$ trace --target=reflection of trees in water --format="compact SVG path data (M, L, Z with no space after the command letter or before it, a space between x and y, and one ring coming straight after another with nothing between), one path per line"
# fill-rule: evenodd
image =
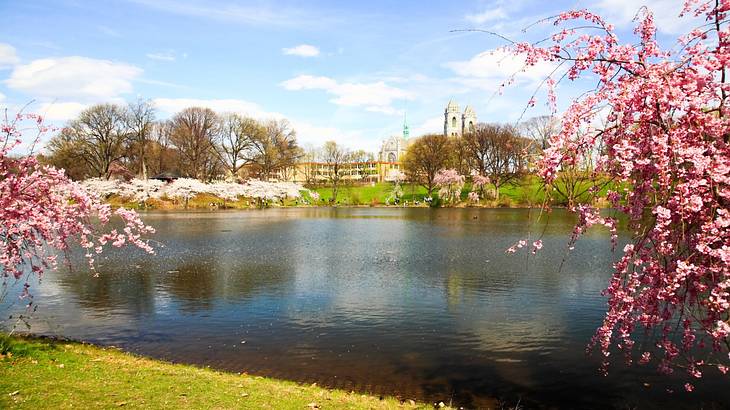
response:
M599 294L607 282L607 269L615 256L610 250L597 244L601 239L589 239L568 255L569 262L561 268L560 264L566 250L562 242L551 237L542 251L536 255L508 255L493 250L487 253L492 260L488 262L479 257L479 249L472 243L463 243L462 247L450 250L451 255L461 252L462 258L441 265L443 272L441 284L447 311L459 319L454 321L454 331L471 335L478 350L492 354L505 354L507 359L518 358L526 362L525 353L539 351L552 352L563 348L561 340L572 340L566 333L585 335L585 340L578 340L579 344L587 341L601 319ZM484 249L488 249L489 240L485 239Z
M224 282L222 297L227 300L232 301L248 298L261 293L279 293L284 285L291 283L294 279L294 271L292 267L285 264L250 264L238 268L234 270L227 270L222 272Z
M198 258L179 265L173 270L159 276L159 286L161 290L174 296L181 304L181 310L188 311L208 310L213 308L216 301L222 299L231 301L248 298L261 291L269 291L283 284L292 280L292 269L282 264L255 264L235 263L235 259L229 257L228 261L220 258L216 261Z
M212 308L213 302L216 297L216 286L218 281L212 265L204 260L196 260L198 259L179 264L175 269L163 274L159 276L160 288L172 295L181 303L181 309L185 311L192 311L208 309Z
M99 276L95 277L87 270L71 272L60 272L54 276L60 287L74 295L79 306L101 312L119 309L124 309L135 315L150 314L155 313L154 288L154 278L149 268L144 265L135 266L106 264L99 272Z

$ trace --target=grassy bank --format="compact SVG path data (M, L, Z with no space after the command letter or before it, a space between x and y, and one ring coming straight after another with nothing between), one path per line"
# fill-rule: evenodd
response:
M390 398L381 399L377 397L260 377L221 372L184 365L167 363L140 357L111 348L104 348L79 343L44 339L9 337L0 334L0 408L80 408L85 409L123 407L164 408L209 408L214 409L243 408L302 409L330 408L365 409L428 408L433 406Z
M465 184L461 193L462 205L496 207L516 207L527 206L541 203L544 198L541 181L535 177L529 177L512 184L500 187L500 200L482 199L479 204L468 203L467 198L472 188L470 183ZM336 203L344 205L382 205L386 204L394 188L394 184L385 182L372 185L342 186L338 190ZM403 196L400 201L407 201L411 205L415 200L422 203L428 192L423 186L414 184L402 184ZM329 202L332 197L332 188L327 186L313 188L324 202ZM492 193L492 187L487 189ZM437 195L437 188L433 194Z
M266 206L329 206L333 204L340 206L380 206L393 205L392 193L394 188L394 183L383 182L372 185L344 185L339 187L336 200L332 201L332 188L328 186L309 187L310 191L317 192L320 197L319 201L314 201L305 190L302 198L271 202ZM473 206L490 208L538 206L544 202L545 194L542 182L537 176L530 176L500 187L499 201L494 199L494 187L489 187L484 190L491 196L476 203L468 202L468 194L472 188L469 182L463 187L461 195L462 202L455 206ZM241 198L236 201L225 201L211 194L199 194L185 202L178 199L151 199L145 204L136 203L117 196L112 196L106 200L113 205L134 209L179 210L186 209L247 209L261 207L260 203L251 199ZM411 207L416 203L420 206L426 206L423 199L428 196L426 189L422 186L414 184L401 184L403 195L400 199L400 204L406 203ZM566 205L557 194L554 205ZM584 193L579 200L589 200L589 194ZM605 193L606 187L601 190Z

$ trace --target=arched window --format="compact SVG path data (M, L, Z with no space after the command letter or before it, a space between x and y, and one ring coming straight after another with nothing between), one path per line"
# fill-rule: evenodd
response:
M457 120L456 117L452 117L452 125L451 123L452 128L456 128L457 124Z
M474 126L473 122L470 121L469 124L469 131L472 132L474 131Z
M394 153L392 152L388 154L388 162L396 162L396 158Z

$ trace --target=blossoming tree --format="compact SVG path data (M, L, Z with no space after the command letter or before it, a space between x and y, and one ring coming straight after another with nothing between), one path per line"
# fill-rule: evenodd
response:
M489 177L480 175L479 173L472 175L472 191L476 196L476 203L481 198L485 197L485 190L490 183Z
M465 182L465 177L459 174L457 170L453 169L440 169L434 179L434 183L439 189L439 196L445 203L455 204L459 202L461 198L461 192Z
M553 22L560 29L544 44L515 43L512 51L525 57L527 67L546 61L558 67L546 81L548 102L555 112L556 100L555 87L560 81L574 80L587 75L599 79L597 86L572 102L562 116L563 126L552 138L540 162L540 173L549 188L562 168L587 157L599 143L606 147L596 160L595 179L612 179L620 189L601 194L599 190L592 190L593 200L604 199L627 217L631 238L617 264L605 294L608 298L608 311L591 344L602 352L605 371L611 350L618 347L628 362L656 363L660 372L669 373L683 368L692 379L711 371L728 372L730 293L730 113L726 67L730 61L729 0L706 1L690 0L685 3L683 13L705 18L706 24L681 37L675 51L663 50L657 40L653 15L645 8L637 17L634 40L621 43L612 26L597 15L584 10L561 13ZM605 217L593 204L572 208L581 215L571 240L575 241L588 227L598 224L608 226L615 233L616 219ZM659 334L651 343L636 343L647 331ZM608 113L603 125L597 126L600 113ZM694 387L688 382L684 387L690 392ZM589 27L588 31L572 27ZM543 246L538 240L533 247Z
M119 180L109 180L98 178L91 178L80 183L83 187L103 198L107 198L112 195L141 202L145 202L150 199L159 199L164 197L183 200L186 207L189 200L199 194L211 194L225 201L235 201L241 197L250 198L265 203L270 201L288 198L295 199L301 197L301 191L308 191L299 184L288 182L271 182L252 179L243 184L219 181L207 183L191 178L180 178L166 184L161 181L133 179L129 181Z
M151 253L154 251L143 236L154 232L153 228L144 224L135 212L121 208L114 211L100 200L99 195L91 193L67 177L62 170L40 165L30 148L30 154L19 158L11 155L11 151L21 149L23 133L35 129L38 133L29 146L35 147L41 136L49 131L40 116L29 114L21 114L12 118L4 117L0 134L0 265L2 269L3 287L2 296L8 289L8 279L24 280L21 298L30 297L29 288L32 277L40 277L45 271L56 267L58 255L66 252L72 243L78 243L84 251L90 267L94 271L94 255L101 253L106 245L120 246L131 244ZM105 231L104 227L115 216L121 220L124 228Z

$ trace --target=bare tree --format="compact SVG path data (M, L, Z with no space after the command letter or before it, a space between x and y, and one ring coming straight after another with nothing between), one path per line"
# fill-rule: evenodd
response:
M368 163L373 162L375 158L373 153L368 152L364 150L360 149L361 150L352 151L350 155L350 162L352 162L352 167L350 168L350 172L358 177L360 181L367 180L374 173L372 168L368 166Z
M374 160L374 154L361 149L359 150L353 151L351 154L351 160L354 162L373 162Z
M322 162L327 163L328 170L327 177L332 187L332 195L331 202L335 202L337 197L338 188L344 174L345 169L344 165L350 161L351 157L351 152L346 148L338 144L334 141L326 141L322 150Z
M556 117L552 116L537 116L529 119L523 122L520 126L523 135L535 142L537 150L541 152L549 147L549 142L550 138L558 133L561 128L560 120Z
M77 161L81 161L87 165L89 176L94 176L108 178L111 164L116 161L120 160L125 156L129 137L129 132L126 126L126 114L124 109L119 106L111 104L98 104L83 111L76 120L70 121L58 137L63 141L63 145L73 156Z
M254 146L254 141L261 139L265 129L259 122L252 118L246 117L234 113L230 113L223 116L221 120L218 150L219 158L226 169L233 177L237 176L240 169L246 165L253 162L255 153Z
M131 141L134 145L136 149L129 151L135 151L137 152L129 152L138 158L136 158L138 173L143 179L147 179L147 150L151 136L155 121L155 109L153 103L149 100L138 99L134 102L128 104L126 112L126 121Z
M467 135L467 145L477 170L482 175L489 176L495 187L495 199L499 201L499 191L501 187L518 179L526 170L525 152L526 140L518 136L514 127L506 125L494 124L480 124L474 132Z
M150 141L150 147L147 151L149 172L153 174L168 171L180 171L179 167L179 163L177 150L172 147L171 138L172 132L174 128L172 120L156 121L153 126Z
M494 126L481 123L476 126L474 131L463 136L462 138L463 144L468 155L473 168L482 176L486 176L488 172L487 165L490 158L490 151L492 147L489 134L491 133L498 132Z
M269 120L264 125L264 132L254 138L252 149L253 154L252 161L255 165L258 173L262 179L267 180L272 177L275 173L292 167L302 155L301 150L297 144L296 137L296 133L290 126L289 121L283 120Z
M593 159L594 155L599 155L602 148L602 142L596 145L596 151L591 155L587 155L581 158L574 154L562 160L560 168L556 176L555 182L551 187L559 197L563 199L567 207L571 208L580 202L591 189L601 189L612 181L607 179L596 178L593 172Z
M318 165L316 161L320 158L320 150L311 145L306 145L303 151L302 157L300 159L301 170L303 174L305 184L310 186L316 184L318 179Z
M208 108L193 107L187 108L175 115L172 119L172 128L170 136L170 140L179 152L181 162L180 170L186 176L197 178L203 180L210 180L213 176L216 168L217 156L215 152L216 140L218 133L220 122L216 113Z
M467 139L470 134L474 132L476 126L472 124L470 132L466 133L462 136L453 137L449 139L450 147L450 155L448 167L456 169L461 175L468 175L473 169L473 160L468 146Z
M408 147L404 160L404 169L410 181L420 183L427 191L430 197L435 187L434 179L437 172L448 165L450 156L450 142L447 136L439 134L432 134L420 137Z
M60 133L54 136L46 143L45 147L48 152L47 156L38 156L45 163L60 169L64 169L67 176L75 180L81 180L91 176L89 168L83 160L79 156L78 145L70 129L63 129Z

